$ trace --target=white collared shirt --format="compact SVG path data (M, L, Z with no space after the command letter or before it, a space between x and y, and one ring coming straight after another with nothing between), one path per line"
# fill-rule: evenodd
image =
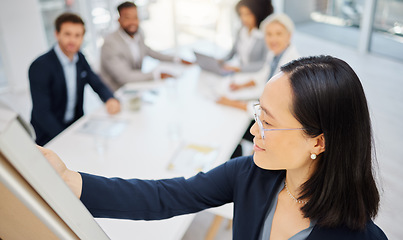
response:
M132 38L121 28L119 28L119 31L118 31L120 35L127 44L128 45L132 55L135 62L138 63L141 61L142 61L140 54L140 50L139 45L140 37L138 32L135 33L133 38Z
M263 38L263 34L256 28L253 28L251 32L249 33L248 29L246 27L242 27L240 31L239 40L237 46L237 50L239 57L241 65L245 65L249 63L249 59L250 53L257 39Z
M78 60L78 54L76 53L71 61L62 51L58 43L54 48L56 54L62 66L64 73L66 83L67 97L67 102L66 111L64 117L64 122L66 123L70 122L74 119L76 102L77 100L77 73L76 64Z

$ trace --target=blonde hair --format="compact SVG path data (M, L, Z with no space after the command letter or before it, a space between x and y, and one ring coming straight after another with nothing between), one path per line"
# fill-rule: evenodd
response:
M293 22L289 16L283 13L275 13L268 16L268 17L264 19L260 25L260 30L264 33L267 26L267 25L273 22L277 22L283 25L290 34L292 35L294 31L295 27L294 23Z

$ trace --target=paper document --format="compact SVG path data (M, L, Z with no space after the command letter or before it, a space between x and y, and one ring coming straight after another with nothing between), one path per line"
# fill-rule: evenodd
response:
M255 82L255 77L251 74L243 74L239 73L235 75L227 77L219 86L217 86L215 90L217 95L222 96L224 96L232 100L237 100L244 101L255 100L259 98L263 91L265 85L261 85L257 84L256 86L244 88L239 90L234 91L230 89L230 84L233 83L239 84L243 84L250 81L250 80L254 80Z
M208 171L212 166L217 156L219 151L217 147L213 146L206 145L200 144L188 143L181 146L171 160L168 166L168 169L178 172L185 173L196 173L202 171Z
M117 136L124 130L127 125L127 121L123 120L114 119L108 118L102 118L96 117L98 118L91 118L81 126L78 130L78 132L95 135L109 137L113 137Z
M153 81L149 81L137 82L133 82L125 84L122 90L124 94L140 91L144 91L156 89L161 87L164 86L164 81L160 80L157 80Z

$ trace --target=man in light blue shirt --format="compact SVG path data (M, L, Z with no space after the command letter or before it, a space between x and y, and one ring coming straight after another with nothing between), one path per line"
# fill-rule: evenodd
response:
M72 60L71 60L64 54L59 45L58 43L54 48L54 50L63 68L64 75L65 75L67 91L67 105L64 120L67 123L72 121L74 117L74 113L76 101L76 91L77 87L76 78L77 80L76 64L78 61L78 54L74 55Z
M91 69L83 54L79 51L82 43L85 31L84 23L78 15L70 13L64 13L57 18L55 22L57 43L50 51L39 57L31 64L29 71L29 77L32 101L33 105L31 117L31 123L35 130L37 138L36 141L38 145L44 145L83 115L84 86L88 83L104 102L108 113L115 114L120 111L120 104L118 100L114 98L113 94L110 90Z

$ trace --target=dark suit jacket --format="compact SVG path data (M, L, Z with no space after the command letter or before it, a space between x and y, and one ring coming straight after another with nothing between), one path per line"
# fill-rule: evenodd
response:
M77 99L75 109L75 113L73 121L69 123L64 123L64 117L67 105L67 91L66 82L62 66L53 48L49 52L37 58L31 65L29 69L29 77L32 101L33 105L31 117L31 123L35 130L37 138L36 141L40 146L45 144L66 128L73 122L80 118L83 114L84 87L88 83L104 102L113 97L112 93L95 73L91 69L83 54L78 52L79 59L76 64L77 72Z
M178 178L159 180L151 180L108 178L81 173L83 183L82 187L81 200L94 217L142 220L152 220L168 218L179 215L197 212L205 209L222 205L234 201L233 240L258 239L269 207L280 184L284 181L286 171L272 170L264 170L255 165L252 155L231 160L205 173L200 173L188 179ZM307 240L386 240L387 238L381 229L370 220L363 231L354 231L345 227L326 228L315 225Z

